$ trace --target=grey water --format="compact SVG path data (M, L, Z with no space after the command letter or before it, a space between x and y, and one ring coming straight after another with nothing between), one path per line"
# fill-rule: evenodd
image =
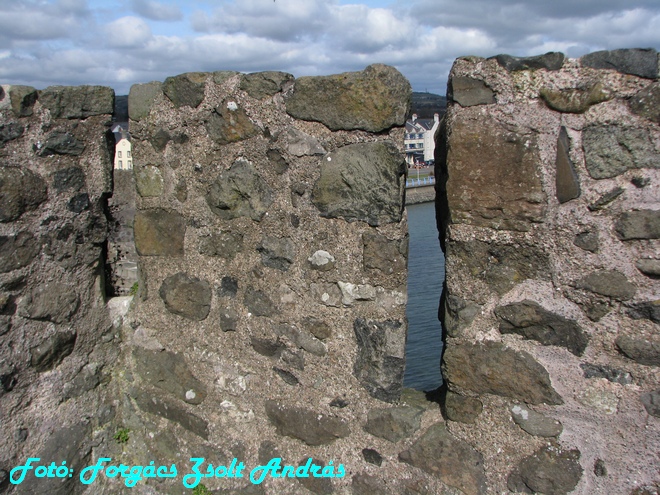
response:
M408 216L409 239L408 274L408 299L406 311L408 322L408 335L406 347L406 367L404 377L404 386L424 391L436 390L442 383L440 368L440 360L442 349L442 329L438 317L438 309L444 277L445 265L444 256L440 248L436 224L434 202L407 206Z

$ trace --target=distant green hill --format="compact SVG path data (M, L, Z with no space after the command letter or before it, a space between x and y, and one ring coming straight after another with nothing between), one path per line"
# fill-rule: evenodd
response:
M413 92L412 97L412 113L416 113L419 119L432 119L435 112L438 113L442 116L446 110L447 102L446 97L435 94L424 92Z

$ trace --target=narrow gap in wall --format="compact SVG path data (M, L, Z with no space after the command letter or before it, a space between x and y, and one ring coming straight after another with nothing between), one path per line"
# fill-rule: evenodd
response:
M128 115L127 96L116 96L115 109L108 140L113 163L112 176L112 192L107 202L108 238L106 245L106 293L108 297L124 296L135 293L137 280L137 257L135 249L133 233L133 219L135 211L135 183L132 167L132 159L128 121Z
M408 337L406 347L406 368L404 376L404 386L424 391L436 390L442 383L440 368L440 360L442 349L442 329L438 316L438 307L444 279L444 256L440 248L435 221L435 207L433 201L408 206L409 244L408 271L408 300L406 310L408 322Z
M407 194L407 206L409 237L408 266L408 300L406 310L408 322L408 335L406 347L406 367L403 386L427 392L438 390L443 383L440 368L440 363L443 346L443 331L438 316L438 309L445 278L445 258L440 246L436 216L435 193L435 145L446 103L444 98L433 95L415 93L413 97L413 113L406 125L404 144L408 169Z

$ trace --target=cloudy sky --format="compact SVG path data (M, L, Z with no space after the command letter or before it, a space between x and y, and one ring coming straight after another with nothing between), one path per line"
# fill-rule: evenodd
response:
M448 71L454 59L462 55L492 56L502 52L523 57L558 50L573 58L595 50L636 47L660 49L660 0L209 0L205 1L159 0L0 0L0 84L27 84L41 89L54 84L100 84L113 87L119 94L127 94L132 83L153 81L188 71L236 70L246 72L281 70L298 76L327 74L359 70L372 63L385 63L397 67L411 82L414 90L445 94Z

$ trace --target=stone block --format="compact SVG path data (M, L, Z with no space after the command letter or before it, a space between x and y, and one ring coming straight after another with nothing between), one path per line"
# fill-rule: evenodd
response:
M136 211L134 222L134 229L135 247L140 256L184 256L184 242L186 227L185 219L179 213L160 209Z
M478 118L464 117L459 114L451 124L452 131L449 137L447 163L449 177L446 186L448 203L453 223L462 223L503 230L528 231L531 223L543 222L545 213L546 195L542 187L538 164L540 160L536 137L521 130L506 128L492 118L482 116Z
M346 437L350 435L350 430L343 420L309 409L288 405L268 399L265 403L265 409L269 420L276 428L279 435L292 437L302 441L309 446L314 446L330 444L337 439Z
M212 292L209 283L203 280L190 276L185 273L181 272L174 275L167 277L163 282L159 290L159 294L168 310L172 313L186 318L192 320L200 321L206 319L210 311Z
M405 161L392 142L379 142L375 143L361 143L344 146L323 157L321 161L321 176L315 184L312 193L312 201L324 218L342 218L350 222L357 221L367 222L370 226L377 226L389 223L397 223L402 219L403 208Z
M40 176L29 170L21 167L8 167L4 166L0 168L0 222L5 222L14 221L21 217L25 212L34 210L47 199L47 187L45 181Z
M294 92L286 101L286 111L295 118L321 122L333 131L359 129L371 132L379 132L397 125L403 125L409 112L412 92L409 82L394 68L380 64L369 65L364 71L327 76L301 77L295 81Z
M511 349L500 343L489 342L477 344L466 344L448 343L443 356L443 374L450 388L459 387L481 394L488 393L512 398L532 404L546 403L553 405L563 404L563 400L552 386L547 370L528 353Z

